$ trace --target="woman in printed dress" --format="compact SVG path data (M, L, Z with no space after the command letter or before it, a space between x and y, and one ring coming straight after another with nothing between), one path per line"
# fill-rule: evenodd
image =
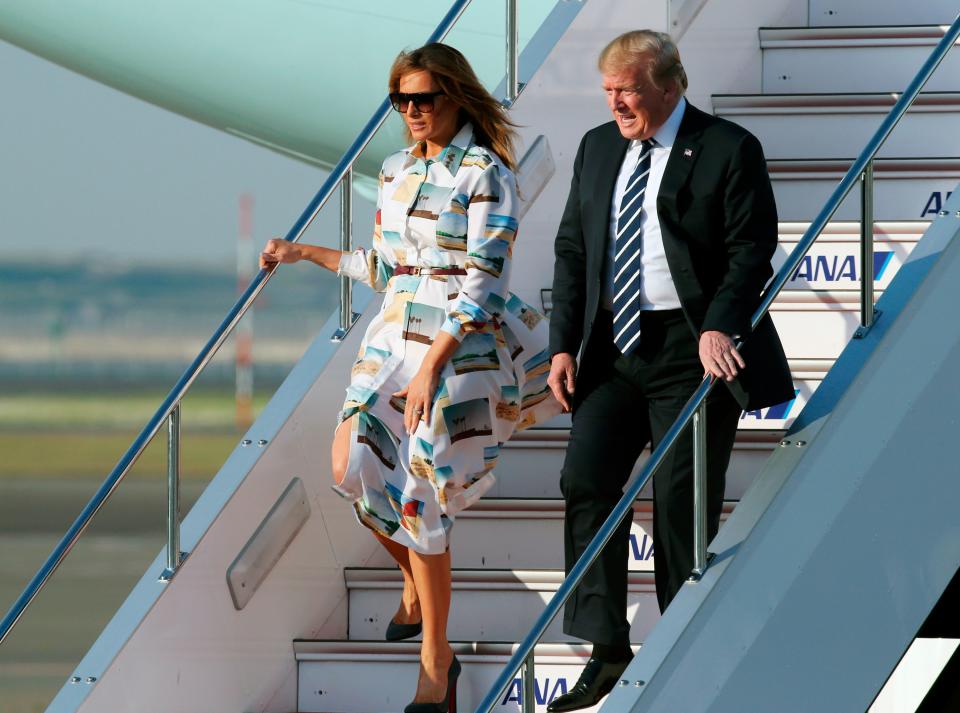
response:
M451 594L449 537L456 514L474 502L494 484L493 470L501 447L514 431L543 421L560 411L545 382L549 369L546 326L539 314L508 291L511 256L519 222L512 126L501 106L482 86L462 54L447 45L432 44L399 56L390 71L389 84L392 106L401 113L414 146L387 157L381 169L373 247L349 253L279 240L269 241L260 260L263 267L306 259L385 292L383 305L366 330L352 374L332 449L335 490L353 503L359 521L370 529L399 565L405 582L401 603L387 630L388 641L423 635L417 692L406 713L455 711L456 680L460 667L445 635Z

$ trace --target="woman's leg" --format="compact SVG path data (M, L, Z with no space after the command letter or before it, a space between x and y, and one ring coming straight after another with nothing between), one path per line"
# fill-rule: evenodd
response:
M422 620L421 607L415 582L411 567L409 552L408 548L392 540L374 532L376 538L390 554L397 563L403 575L404 583L400 606L392 620L399 624L414 624Z
M453 658L453 652L447 639L447 625L451 596L450 550L438 555L424 555L409 549L409 558L423 617L423 636L420 674L414 702L439 702L443 700L447 687L447 673Z
M404 587L400 606L393 620L401 625L419 622L421 618L420 607L412 572L407 548L374 532L375 536L397 563L403 575ZM332 449L332 467L334 482L339 485L343 481L348 465L353 423L357 416L355 415L339 424L334 437Z

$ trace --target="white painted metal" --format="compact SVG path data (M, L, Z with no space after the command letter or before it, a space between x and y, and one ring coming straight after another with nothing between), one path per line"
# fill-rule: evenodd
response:
M727 118L745 127L759 138L769 158L852 158L876 130L898 98L892 94L815 94L783 95L714 95L714 108L717 115ZM923 93L890 136L879 155L884 157L927 158L960 156L960 132L956 131L960 116L960 93Z
M563 541L564 502L558 499L487 499L480 501L459 515L456 524L455 547L451 548L454 568L528 569L538 568L559 570L564 568ZM652 538L652 501L644 500L634 504L634 520L631 528L627 567L632 571L653 571L655 557ZM733 509L736 503L726 502L721 518L722 522Z
M896 669L868 711L868 713L900 713L904 711L916 711L949 659L957 648L959 642L955 639L916 639L910 646Z
M809 260L805 260L785 289L791 291L820 290L837 291L858 291L861 272L859 249L859 223L839 222L829 225L811 251ZM875 223L874 235L875 249L875 286L882 290L887 286L914 247L929 223L925 221L909 222L885 222ZM796 245L809 224L803 223L781 223L778 248L773 261L775 269L779 269Z
M807 24L807 5L802 0L715 0L705 4L680 40L679 45L682 60L690 82L687 95L693 104L706 111L712 110L711 95L715 92L744 93L757 93L761 91L760 61L761 52L757 39L757 28L768 26L802 26ZM642 22L632 22L629 27L643 27Z
M855 87L859 92L900 92L904 90L945 33L944 27L937 25L924 26L788 28L760 28L760 43L763 51L762 66L762 91L768 94L846 92ZM960 53L953 50L946 58L925 86L925 91L960 91Z
M522 157L517 171L518 191L521 201L519 216L522 220L531 206L534 205L543 190L550 181L555 171L555 164L549 142L545 136L539 135L533 141Z
M819 297L824 301L812 304L799 303L791 305L797 309L776 311L772 316L786 351L794 359L835 359L846 345L859 323L859 296L855 293L812 293L813 297ZM806 295L810 293L783 293L788 296L792 294Z
M680 40L706 5L708 0L669 0L668 7L669 29L667 30L675 42Z
M297 710L303 713L397 713L412 699L418 668L419 645L415 643L398 643L294 641L294 652L300 669ZM474 710L512 653L513 645L496 643L453 643L452 647L463 666L458 688L458 711L465 713ZM541 644L535 649L536 689L536 713L545 713L547 705L556 697L572 688L589 656L589 646L568 644ZM503 698L497 710L506 713L521 713L522 689L519 676ZM589 713L600 709L596 706L582 710Z
M452 641L516 641L519 632L526 631L564 578L561 570L486 570L454 570L452 580L453 592L447 634ZM351 640L381 641L390 619L398 609L403 583L398 569L365 568L344 570L344 575L349 595L348 633ZM628 581L628 619L631 623L631 641L641 643L659 617L652 572L631 572ZM557 618L542 639L547 643L571 641L562 631L562 622Z
M301 478L294 477L227 570L226 580L235 608L241 611L254 596L262 583L269 575L292 541L310 516L309 499Z
M958 11L956 0L923 0L916 2L893 0L879 2L875 0L809 0L809 25L814 26L902 25L933 24L949 24L957 17Z
M495 498L560 498L559 477L566 447L567 431L558 431L548 440L528 440L544 435L538 432L512 439L502 450L496 471L498 480L486 497ZM779 439L779 432L772 430L774 426L767 427L763 419L748 418L743 421L743 426L756 426L759 430L745 430L738 433L727 475L726 499L737 500L747 488ZM634 469L635 476L650 453L645 450ZM641 492L641 497L652 497L649 487Z
M929 220L936 215L960 178L960 160L954 159L882 159L874 162L875 219L881 221ZM774 190L780 221L809 221L818 213L850 165L851 160L822 159L818 160L783 159L767 161ZM841 205L834 218L838 221L859 221L859 188L855 188Z

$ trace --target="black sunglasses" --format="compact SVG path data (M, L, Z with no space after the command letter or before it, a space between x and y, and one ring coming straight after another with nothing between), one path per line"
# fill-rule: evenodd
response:
M408 111L410 103L413 102L417 110L422 113L428 113L433 112L435 97L444 95L444 91L436 91L435 92L407 93L394 92L389 94L389 98L394 110L404 114Z

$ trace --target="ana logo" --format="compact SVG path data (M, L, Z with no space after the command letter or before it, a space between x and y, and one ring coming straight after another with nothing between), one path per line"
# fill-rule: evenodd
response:
M637 535L631 532L630 537L631 556L635 561L646 561L652 559L654 554L654 549L652 541L647 534L643 534L642 540L638 540Z
M832 282L850 281L855 282L860 280L857 259L855 255L819 255L815 256L807 254L804 258L792 277L793 281L801 279L811 282L821 281ZM880 280L890 263L893 255L893 251L874 251L874 274L875 280Z
M783 420L789 417L799 392L798 388L794 390L795 395L793 399L765 409L761 409L750 411L744 411L741 416L741 420L753 419L760 420Z
M936 191L931 193L930 197L927 202L921 214L922 218L932 214L935 215L942 209L944 204L948 201L952 194L952 192L945 192L945 198L942 192Z
M555 679L552 684L549 678L543 680L543 686L539 677L535 677L534 686L536 705L541 706L546 705L553 701L556 697L567 693L567 681L565 677ZM515 678L501 704L515 703L523 707L523 695L522 678Z

